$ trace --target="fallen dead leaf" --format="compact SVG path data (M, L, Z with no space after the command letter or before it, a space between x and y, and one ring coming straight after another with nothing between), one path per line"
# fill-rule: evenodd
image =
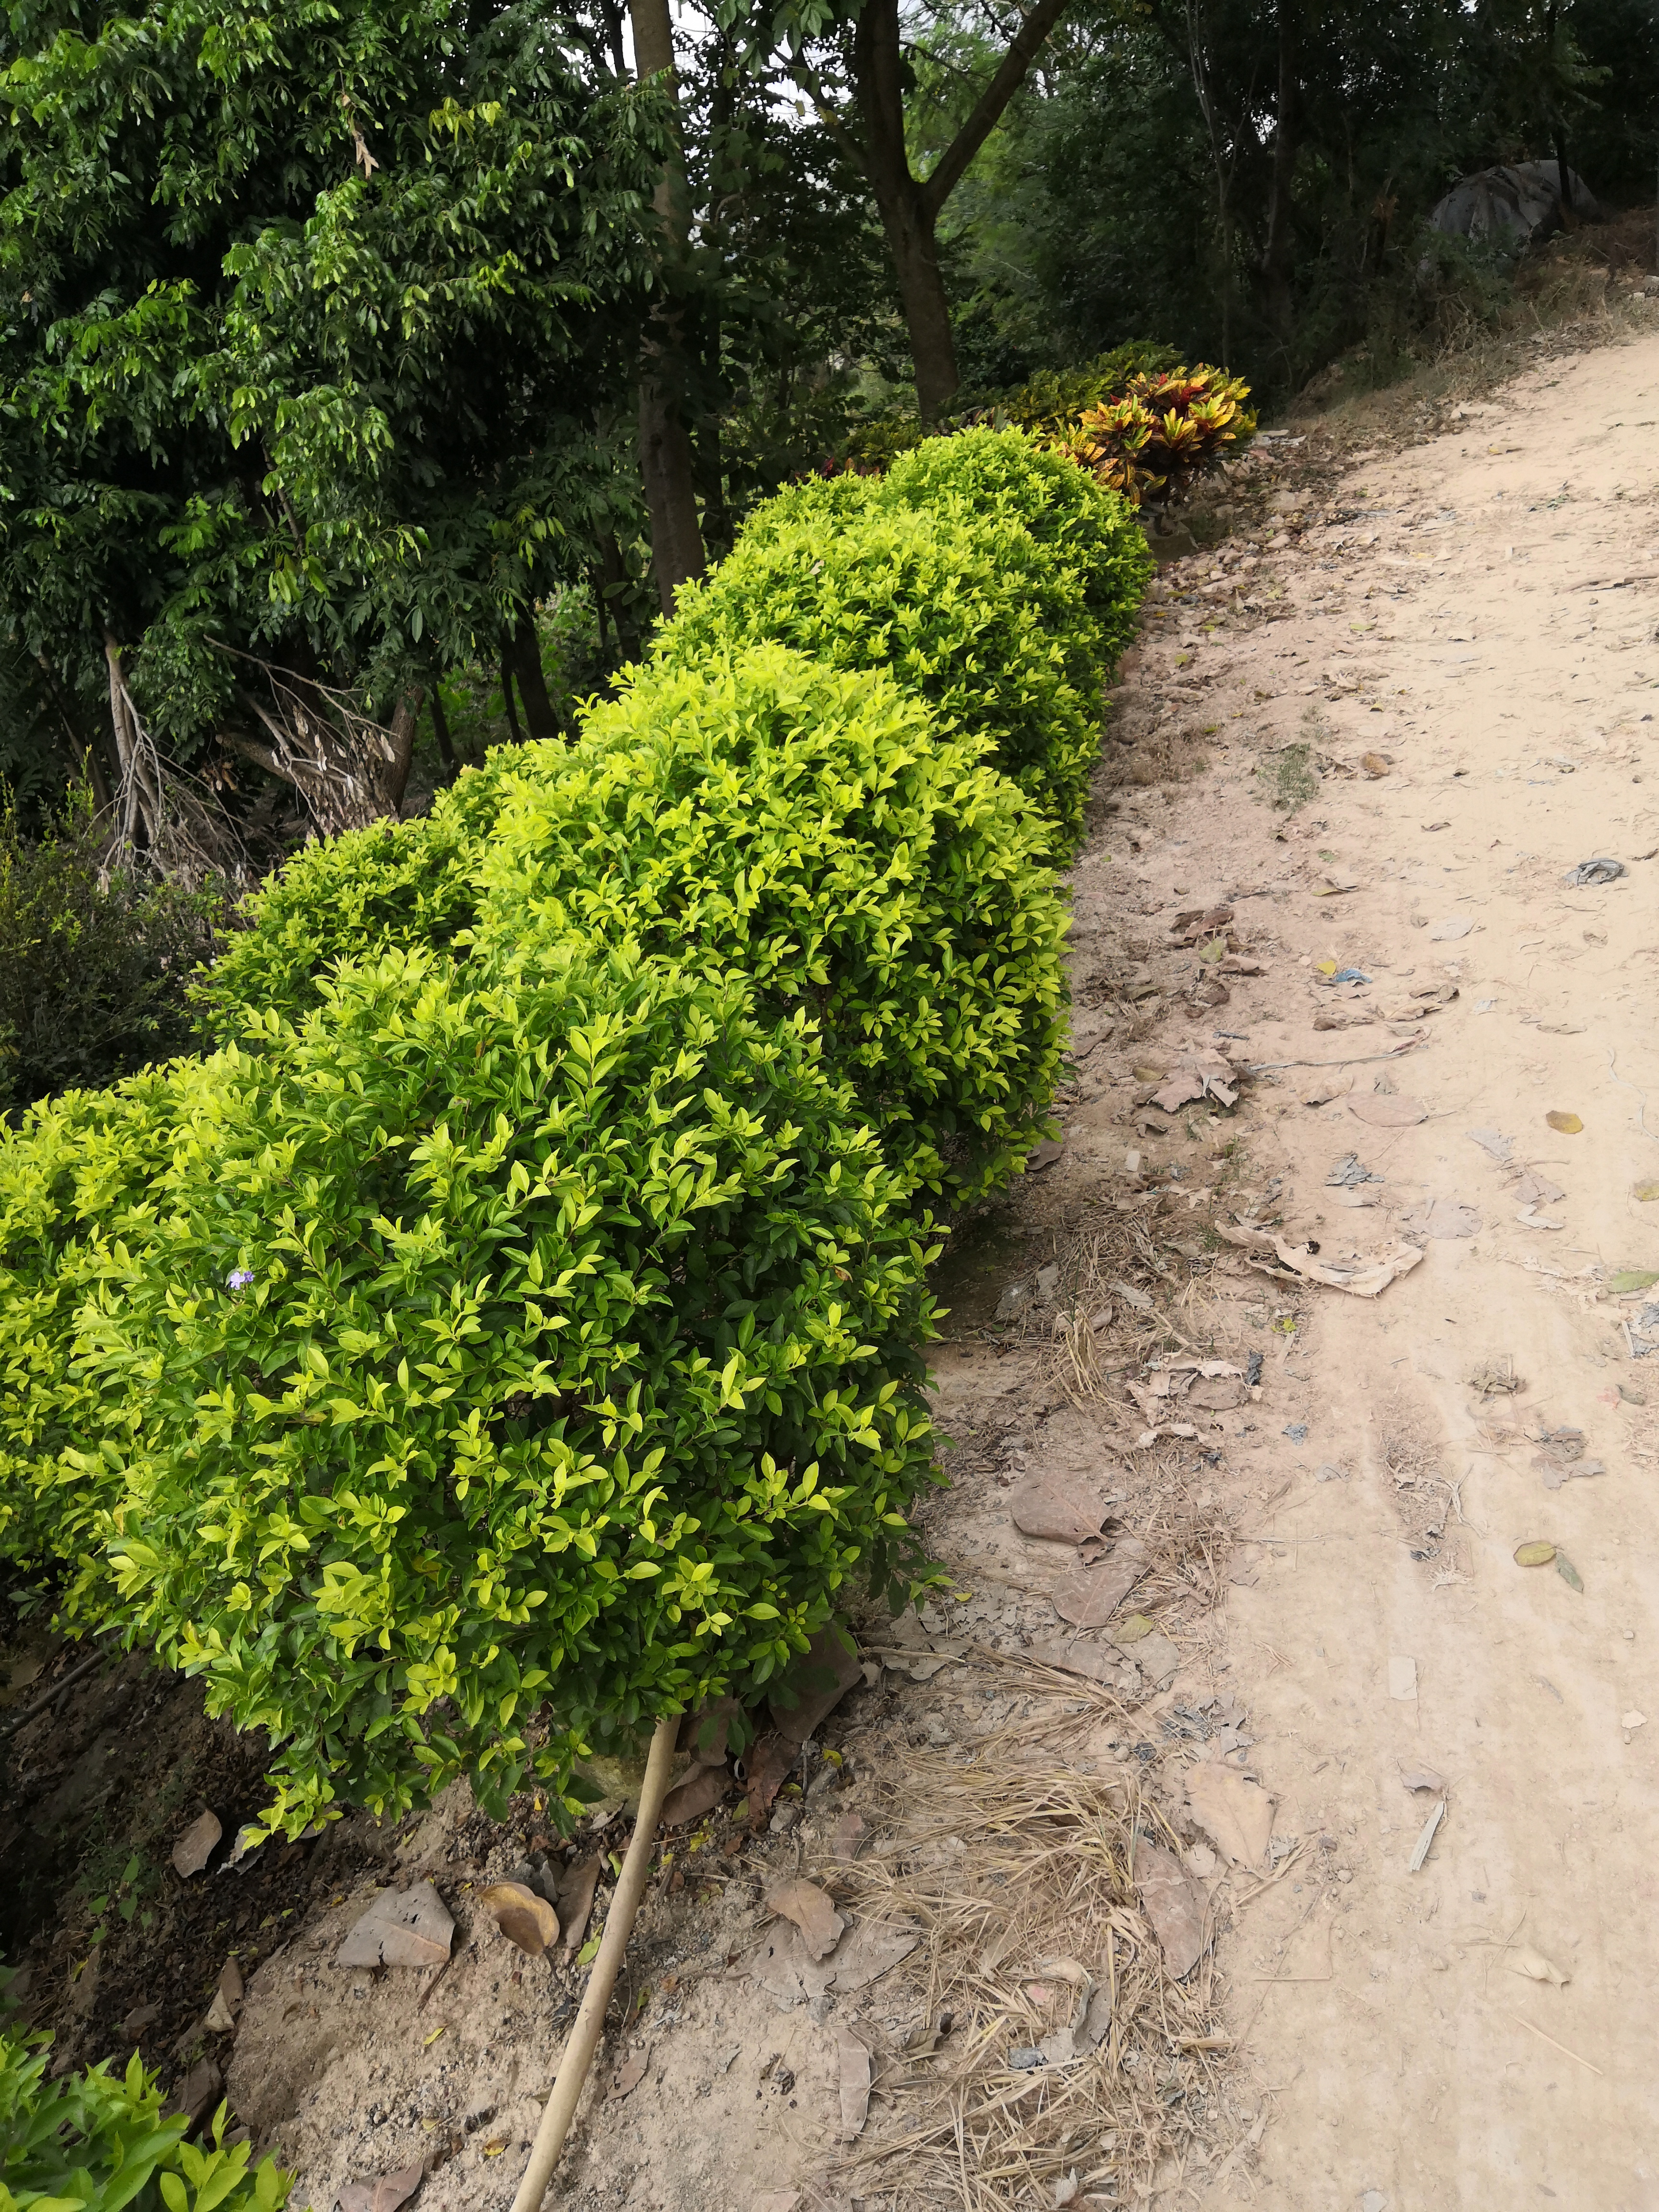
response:
M768 1893L764 1902L772 1913L793 1922L799 1930L808 1956L815 1961L826 1958L838 1942L846 1923L836 1910L827 1893L809 1881L797 1878Z
M1539 1952L1528 1947L1517 1946L1510 1948L1504 1954L1504 1964L1510 1970L1536 1982L1565 1986L1571 1978Z
M777 1680L769 1700L769 1711L775 1729L786 1742L796 1747L805 1742L854 1684L862 1681L862 1671L854 1639L846 1629L832 1620L813 1636L805 1653L797 1653Z
M1211 1411L1229 1410L1249 1402L1249 1390L1242 1377L1207 1377L1200 1376L1186 1394L1186 1402L1201 1410Z
M1101 1532L1109 1510L1088 1485L1060 1474L1030 1476L1010 1493L1008 1504L1014 1524L1024 1534L1042 1540L1077 1544Z
M1118 1542L1109 1555L1096 1567L1080 1569L1066 1578L1053 1593L1052 1602L1062 1619L1080 1629L1103 1626L1146 1570L1146 1546L1137 1539L1127 1537Z
M1402 1235L1416 1242L1425 1240L1452 1240L1470 1237L1479 1233L1482 1225L1480 1214L1471 1205L1438 1197L1426 1201L1400 1215L1399 1225Z
M1228 1242L1263 1255L1273 1254L1278 1267L1304 1279L1364 1297L1376 1297L1393 1281L1418 1265L1425 1256L1422 1249L1395 1239L1371 1254L1334 1255L1324 1249L1316 1255L1308 1246L1293 1246L1268 1231L1251 1227L1240 1229L1218 1221L1212 1224L1216 1233ZM1278 1271L1264 1261L1256 1262L1270 1275Z
M178 2082L167 2111L185 2113L191 2122L198 2121L212 2108L222 2092L223 2084L219 2068L211 2059L203 2058Z
M732 1784L729 1768L723 1763L714 1766L695 1766L670 1793L664 1802L661 1818L665 1826L678 1826L697 1819L720 1803Z
M866 2121L872 2080L870 2057L867 2048L844 2027L837 2032L839 2061L840 2133L842 2141L854 2141L861 2132Z
M508 1881L491 1885L477 1893L477 1901L494 1922L501 1934L527 1955L538 1958L559 1939L559 1921L552 1905L522 1882Z
M1196 1963L1206 1948L1206 1899L1204 1891L1184 1873L1178 1860L1168 1850L1141 1838L1134 1845L1133 1870L1141 1905L1156 1935L1170 1975L1176 1980L1182 1979Z
M396 2212L415 2191L423 2176L423 2165L420 2161L372 2180L348 2183L338 2192L339 2212Z
M1431 1791L1437 1793L1443 1791L1445 1784L1443 1778L1434 1771L1425 1768L1401 1768L1401 1784L1410 1791Z
M867 1825L859 1812L849 1810L841 1815L831 1832L829 1846L830 1856L837 1861L849 1863L854 1859L868 1832Z
M1122 1662L1109 1650L1081 1637L1054 1636L1035 1638L1030 1646L1030 1656L1039 1664L1110 1685L1134 1679L1124 1674Z
M1404 1127L1426 1120L1429 1109L1421 1102L1401 1094L1377 1092L1349 1094L1348 1107L1357 1118L1374 1127Z
M405 1892L384 1892L356 1923L337 1954L337 1964L368 1967L380 1965L418 1967L441 1963L450 1956L453 1920L431 1882L422 1881Z
M633 2053L617 2068L607 2092L607 2102L626 2098L645 2079L649 2069L651 2052L649 2046Z
M562 1878L558 1887L556 1911L563 1930L563 1948L568 1954L580 1948L591 1915L601 1863L597 1854L576 1863Z
M172 1851L172 1863L180 1877L187 1879L202 1870L223 1834L222 1823L210 1809L201 1814L178 1838Z
M1261 1869L1270 1845L1274 1800L1268 1793L1237 1770L1206 1762L1189 1769L1187 1778L1187 1799L1191 1815L1231 1863L1255 1869Z

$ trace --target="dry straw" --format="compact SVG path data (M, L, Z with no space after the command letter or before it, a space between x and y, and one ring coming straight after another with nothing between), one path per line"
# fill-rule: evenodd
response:
M1178 1839L1133 1780L1109 1782L1065 1769L1023 1733L988 1741L969 1765L922 1758L913 1764L890 1794L896 1831L855 1865L817 1869L856 1913L919 1931L922 1941L883 1985L879 2009L888 2021L909 2019L908 2031L878 2035L878 2104L864 2144L846 2157L834 2179L841 2189L867 2200L988 2212L992 2207L1054 2203L1056 2186L1075 2173L1081 2192L1125 2203L1204 2127L1224 2039L1217 2034L1212 1963L1208 1951L1184 1983L1171 1981L1137 1899L1134 1859L1144 1840L1178 1850ZM1075 2015L1081 1970L1110 2011L1099 2046L1077 2063L1012 2068L1010 2053L1036 2046ZM1119 1710L1103 1691L1088 1699L1107 1716ZM1036 1668L1043 1688L1076 1683Z

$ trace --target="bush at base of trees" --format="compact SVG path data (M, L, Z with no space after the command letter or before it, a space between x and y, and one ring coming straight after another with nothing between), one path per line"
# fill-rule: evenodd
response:
M22 836L15 812L0 793L0 1112L70 1087L107 1082L197 1043L201 1023L190 1001L190 976L210 948L229 904L228 889L196 890L107 864L107 825L98 822L89 793L80 788L38 841Z
M933 1474L920 1349L933 1334L924 1235L805 1018L757 1018L748 991L625 952L594 954L550 944L532 975L466 991L434 955L388 954L375 968L343 969L299 1033L270 1016L263 1048L176 1065L165 1164L117 1237L83 1223L79 1312L57 1315L58 1386L75 1406L72 1441L51 1437L52 1361L35 1360L34 1530L54 1532L72 1572L62 1608L71 1626L107 1627L205 1683L208 1711L268 1731L278 1748L270 1820L295 1832L339 1798L399 1813L464 1772L494 1810L532 1771L562 1790L584 1747L723 1693L751 1699L856 1581L903 1597L922 1569L908 1510ZM0 1144L0 1181L29 1136Z
M844 673L775 645L681 667L655 663L616 701L594 708L576 749L545 748L512 780L482 861L476 956L538 960L550 937L612 943L631 934L648 951L749 977L769 1007L809 1010L836 1078L849 1081L906 1186L946 1189L958 1203L1006 1181L1042 1134L1064 1043L1063 914L1045 860L1046 824L988 762L984 744L938 734L927 709L878 672Z
M660 631L653 659L689 671L707 658L770 640L841 668L885 671L936 711L945 728L991 744L996 763L1053 823L1057 848L1074 844L1100 738L1103 644L1075 574L1011 517L979 519L941 504L918 510L875 504L828 532L815 520L784 524L752 538L745 532L727 560L704 581L681 587L674 617Z

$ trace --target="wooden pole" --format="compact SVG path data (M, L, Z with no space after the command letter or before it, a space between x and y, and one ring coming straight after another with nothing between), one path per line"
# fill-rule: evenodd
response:
M546 2187L562 2150L602 2032L606 2010L648 1877L656 1828L667 1791L680 1722L677 1716L659 1721L651 1742L634 1833L614 1891L601 1942L577 2016L569 2035L526 2170L513 2203L512 2212L539 2212Z

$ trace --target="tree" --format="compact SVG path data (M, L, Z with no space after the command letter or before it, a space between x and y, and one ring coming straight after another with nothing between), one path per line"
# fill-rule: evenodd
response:
M678 118L678 79L669 0L629 0L635 60L640 78L660 88L670 107L672 125L653 202L660 228L659 298L643 349L639 394L639 450L641 471L651 526L653 565L663 612L672 614L678 586L703 572L704 558L687 415L686 364L681 335L682 303L673 295L684 290L690 236L690 204Z
M649 201L669 142L660 92L583 81L575 50L530 5L465 7L458 0L301 0L274 18L246 0L154 0L86 30L68 0L30 9L0 106L6 192L0 203L0 607L14 643L45 672L83 751L96 732L131 794L137 842L155 837L177 771L225 747L295 784L325 828L398 807L421 688L447 665L503 651L515 663L533 733L551 715L526 626L538 596L586 574L618 504L612 417L632 386L652 262Z
M940 413L959 385L949 303L939 265L938 233L941 211L989 137L1071 0L1034 0L1006 40L957 127L923 178L912 168L908 94L915 78L897 0L794 0L780 13L745 14L745 0L726 0L719 19L728 26L743 25L744 50L751 58L782 50L790 77L811 97L820 119L869 182L896 276L909 337L920 411L926 421Z
M1314 9L1304 0L1150 0L1132 12L1115 0L1076 0L954 200L944 240L985 319L1076 359L1137 337L1166 338L1191 356L1223 358L1262 388L1290 392L1348 348L1363 349L1356 373L1387 376L1448 305L1456 323L1501 299L1506 272L1489 254L1425 251L1425 216L1455 176L1494 162L1558 155L1557 124L1568 127L1576 163L1596 190L1642 189L1650 171L1652 138L1633 127L1636 100L1608 64L1656 52L1652 12L1626 0L1401 0L1385 9L1343 0ZM951 74L957 33L948 23L916 41L920 73Z

